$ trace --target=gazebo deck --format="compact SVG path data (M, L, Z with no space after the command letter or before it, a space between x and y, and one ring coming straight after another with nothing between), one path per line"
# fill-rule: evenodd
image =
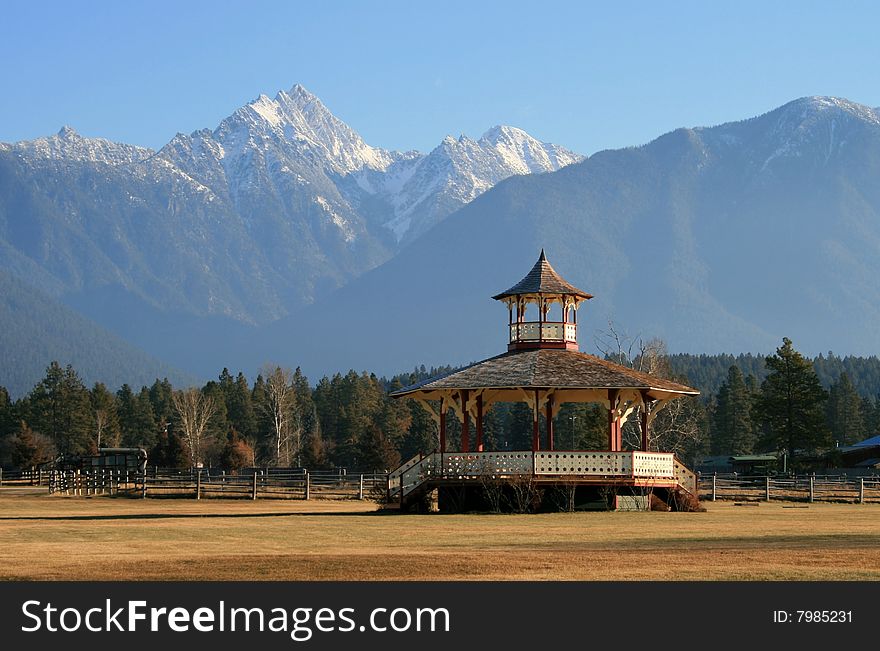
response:
M405 506L427 490L440 487L481 484L487 480L514 481L527 477L537 484L600 486L630 486L648 488L682 489L692 494L696 494L696 476L671 453L637 451L547 450L541 451L441 452L415 456L388 476L388 500Z

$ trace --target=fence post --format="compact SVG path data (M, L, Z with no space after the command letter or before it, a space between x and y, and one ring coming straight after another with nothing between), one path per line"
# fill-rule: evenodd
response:
M765 477L765 501L769 502L770 500L770 479L769 475Z
M200 470L197 470L196 487L196 499L199 500L201 496L201 474Z
M147 470L145 466L144 471L142 478L141 496L142 500L146 498L147 488L146 489L147 483Z
M859 501L860 505L864 503L864 477L860 477Z
M404 473L402 472L400 476L399 503L402 510L404 501Z
M364 479L363 474L360 474L359 479L359 484L358 499L363 501L364 497Z
M257 482L258 480L256 470L253 475L252 497L252 500L256 500L257 496Z
M39 469L38 472L38 481L37 486L42 486L42 476L43 472L42 469Z
M0 486L2 486L3 476L3 470L1 466L0 468Z
M814 485L815 475L810 475L809 480L809 501L810 503L814 502Z
M711 501L715 502L716 500L716 491L717 485L716 487L717 479L717 473L713 473L712 480L712 492Z
M307 472L305 472L304 498L306 500L310 500L310 474Z

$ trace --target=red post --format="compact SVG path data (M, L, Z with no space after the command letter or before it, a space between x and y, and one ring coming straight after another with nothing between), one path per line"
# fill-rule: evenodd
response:
M460 397L462 413L461 444L461 451L465 453L469 452L469 417L467 409L468 390L462 390L460 393Z
M439 436L440 452L442 453L446 451L446 411L445 398L441 398L440 403L440 417L439 430L440 428Z
M547 450L554 451L554 433L552 413L553 403L552 395L548 400L546 407L546 420L547 442Z
M476 404L477 408L476 431L476 451L480 452L484 451L483 436L483 405L482 392L477 397L477 402Z
M643 391L641 393L642 398L641 423L641 450L647 452L648 450L649 441L648 424L648 399L647 392Z
M620 449L617 444L618 440L618 434L617 429L618 421L616 417L616 404L619 391L615 389L609 389L609 405L608 418L609 430L609 451L616 451Z
M533 432L532 451L536 451L540 450L539 421L539 413L538 406L539 394L538 390L535 390L535 402L533 410Z

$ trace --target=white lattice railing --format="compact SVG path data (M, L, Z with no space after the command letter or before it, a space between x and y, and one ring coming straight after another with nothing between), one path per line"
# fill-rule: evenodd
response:
M540 451L535 453L535 474L592 475L613 475L632 476L632 452L592 451Z
M511 451L507 452L443 453L443 476L452 477L511 475L533 474L533 453L529 451Z
M576 341L576 325L562 322L520 322L510 324L510 342L525 341Z
M646 479L675 479L687 488L689 470L676 461L671 453L628 451L619 452L605 451L512 451L506 452L436 453L411 459L389 475L389 495L400 497L401 493L405 496L430 479L464 479L491 476L543 475L607 476Z
M633 476L643 478L673 478L675 475L674 462L674 455L670 453L649 452L633 451Z

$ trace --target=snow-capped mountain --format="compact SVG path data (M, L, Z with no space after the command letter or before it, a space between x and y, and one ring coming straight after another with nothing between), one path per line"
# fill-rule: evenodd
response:
M489 297L521 278L543 247L555 268L569 281L595 295L577 316L582 348L589 350L609 322L633 336L663 338L674 352L771 352L787 335L801 351L814 355L827 350L868 356L880 350L880 185L880 113L875 109L837 98L806 97L757 117L712 127L676 129L641 147L604 151L554 173L513 178L490 189L376 269L360 276L325 300L269 326L256 340L268 350L281 350L279 342L320 329L321 335L292 351L290 359L311 375L338 368L368 368L383 374L422 363L464 364L504 350L507 313ZM356 329L344 320L351 313L358 315Z
M542 144L517 129L495 128L479 141L447 139L431 153L389 151L370 145L299 84L270 98L263 95L233 112L215 128L177 135L159 151L80 135L67 126L48 138L0 145L0 269L75 308L137 344L156 351L152 344L170 321L212 319L211 332L225 332L216 319L233 327L270 322L294 311L389 259L405 243L508 175L555 169L578 158L560 147ZM179 326L174 332L176 358L193 349L181 339Z
M449 135L430 153L388 151L368 145L354 130L333 115L320 100L298 84L288 92L280 91L273 100L263 94L225 119L214 132L201 131L188 136L179 134L158 155L235 202L241 194L266 182L281 193L309 192L309 186L319 189L312 199L351 241L360 234L355 212L373 224L390 230L398 242L407 243L498 182L513 175L553 171L582 158L557 145L541 143L518 128L496 126L476 142L464 136L456 140Z
M427 231L453 211L466 204L499 182L513 175L554 171L583 158L557 145L540 142L522 130L513 127L495 126L476 141L462 135L458 139L448 136L426 156L416 156L393 163L380 176L367 169L358 174L359 186L368 193L385 201L393 211L393 218L383 223L393 231L398 241L408 243Z

